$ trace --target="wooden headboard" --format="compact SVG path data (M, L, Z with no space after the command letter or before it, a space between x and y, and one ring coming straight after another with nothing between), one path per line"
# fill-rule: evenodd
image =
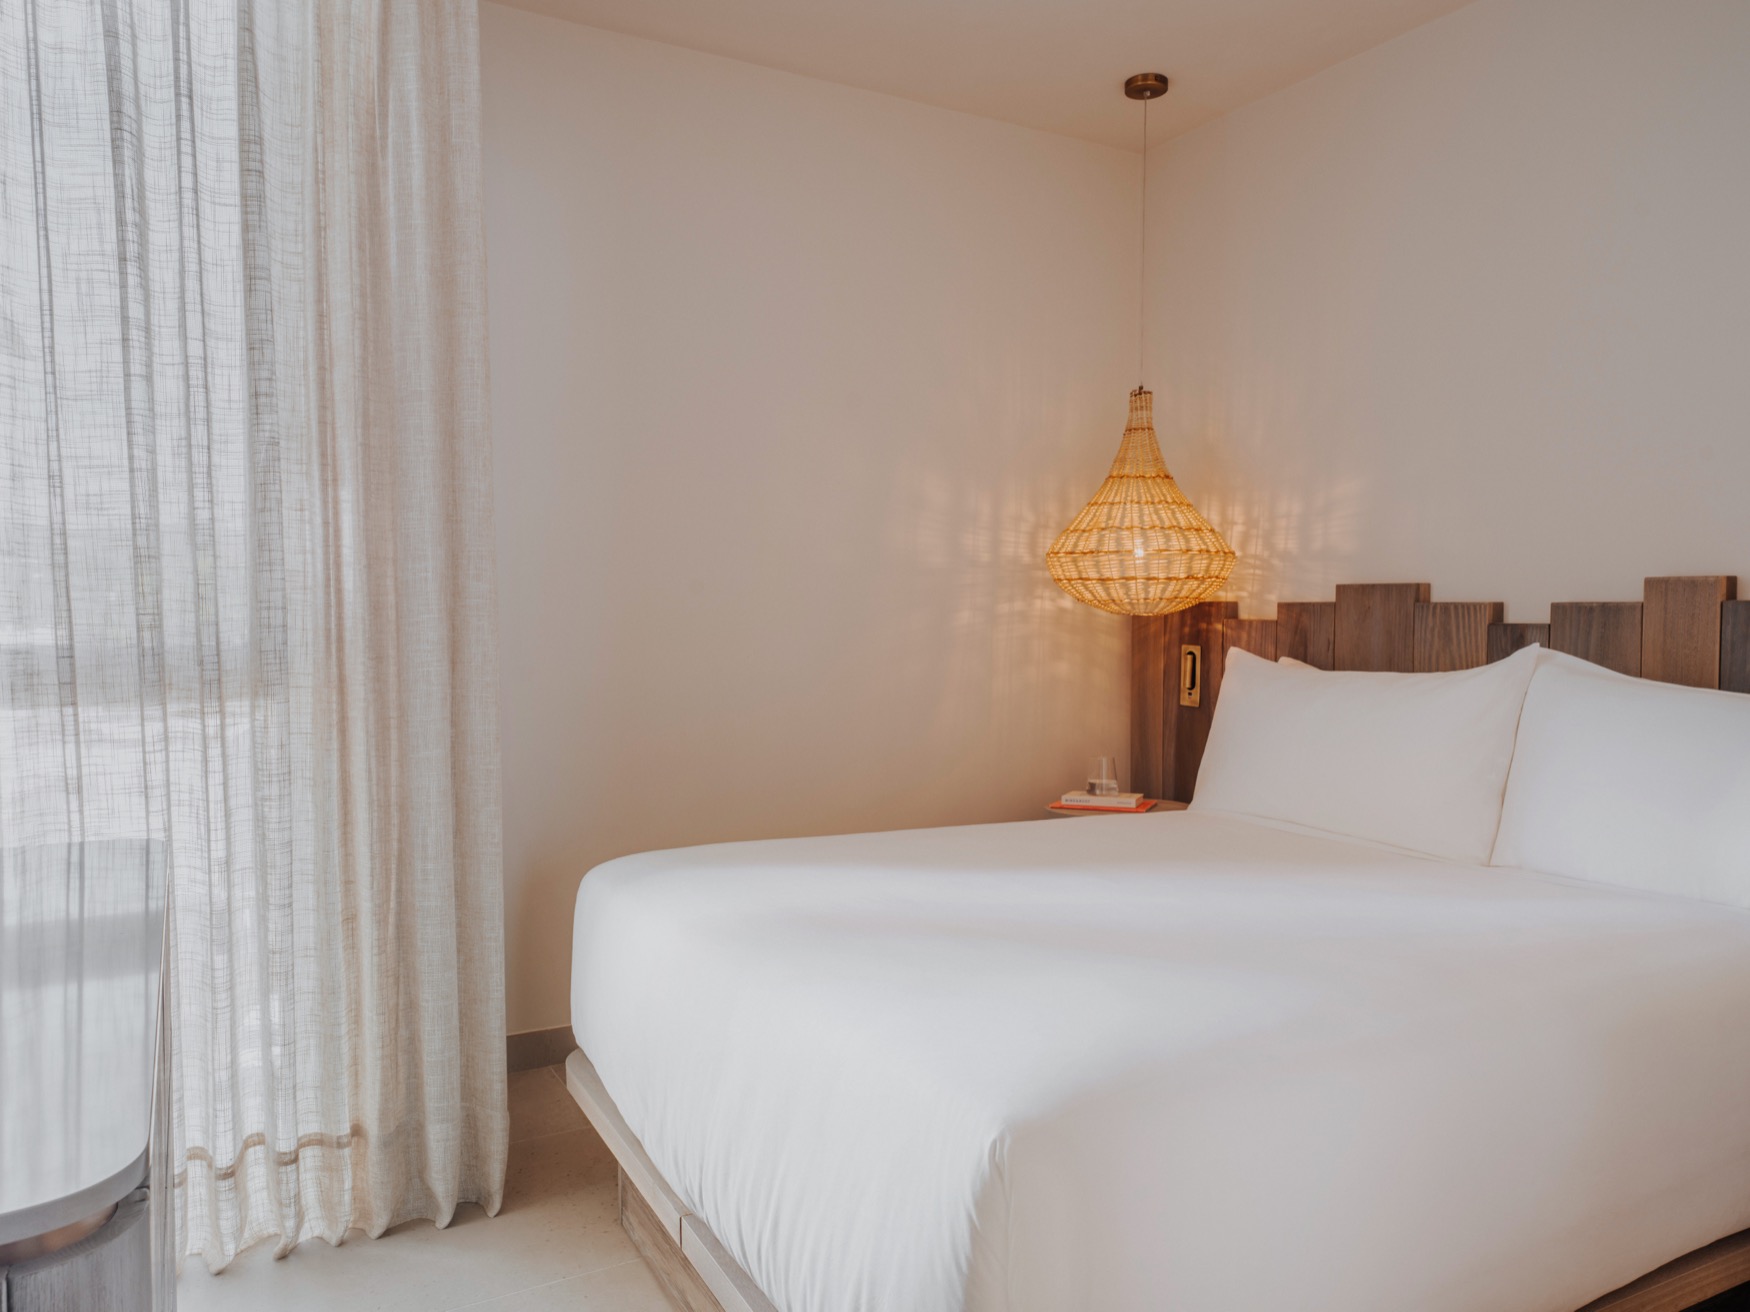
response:
M1662 681L1750 693L1750 600L1736 601L1736 578L1729 576L1647 578L1642 601L1557 603L1548 624L1506 623L1502 602L1432 602L1427 583L1338 585L1334 602L1279 603L1275 619L1241 619L1236 602L1208 602L1168 616L1133 619L1131 688L1132 732L1130 787L1148 796L1190 801L1218 695L1227 651L1239 647L1271 660L1287 655L1323 669L1416 672L1448 671L1486 665L1534 642L1628 674ZM1187 670L1187 648L1195 650L1195 668ZM1181 695L1187 677L1194 685Z

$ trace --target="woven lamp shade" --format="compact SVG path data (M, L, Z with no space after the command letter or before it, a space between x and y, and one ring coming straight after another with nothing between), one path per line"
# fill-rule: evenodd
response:
M1129 415L1119 452L1104 483L1047 552L1047 566L1056 583L1079 601L1112 613L1128 615L1160 615L1187 608L1216 594L1229 577L1236 562L1235 552L1181 492L1163 462L1152 422L1152 393L1140 387L1131 393Z

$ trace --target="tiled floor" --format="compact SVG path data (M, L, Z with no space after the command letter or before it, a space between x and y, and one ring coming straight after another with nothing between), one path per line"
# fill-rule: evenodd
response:
M447 1312L464 1308L490 1312L672 1312L618 1222L615 1164L565 1089L558 1066L512 1075L510 1085L511 1143L506 1198L499 1216L490 1219L477 1207L463 1207L447 1230L420 1221L396 1228L375 1241L356 1234L340 1247L310 1241L276 1263L268 1245L251 1250L215 1278L197 1261L187 1264L178 1289L180 1312Z

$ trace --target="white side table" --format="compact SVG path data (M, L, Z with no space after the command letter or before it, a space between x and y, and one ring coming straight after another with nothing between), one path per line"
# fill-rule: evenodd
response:
M169 1270L154 1251L153 1210L170 1204L146 1188L160 1066L159 1017L166 867L161 843L114 840L0 849L0 1078L0 1307L15 1312L152 1312L156 1277Z

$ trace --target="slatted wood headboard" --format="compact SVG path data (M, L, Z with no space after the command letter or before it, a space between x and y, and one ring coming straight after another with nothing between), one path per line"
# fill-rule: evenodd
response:
M1173 615L1133 619L1131 788L1153 797L1190 800L1219 692L1226 653L1236 646L1270 659L1290 656L1323 669L1428 672L1466 669L1497 660L1535 642L1634 676L1750 693L1750 600L1737 601L1735 576L1647 578L1642 601L1557 603L1548 624L1508 623L1501 602L1434 602L1427 583L1339 585L1330 602L1280 603L1275 619L1241 619L1235 601L1204 603ZM1200 687L1196 706L1181 704L1182 651L1188 646L1201 650Z

